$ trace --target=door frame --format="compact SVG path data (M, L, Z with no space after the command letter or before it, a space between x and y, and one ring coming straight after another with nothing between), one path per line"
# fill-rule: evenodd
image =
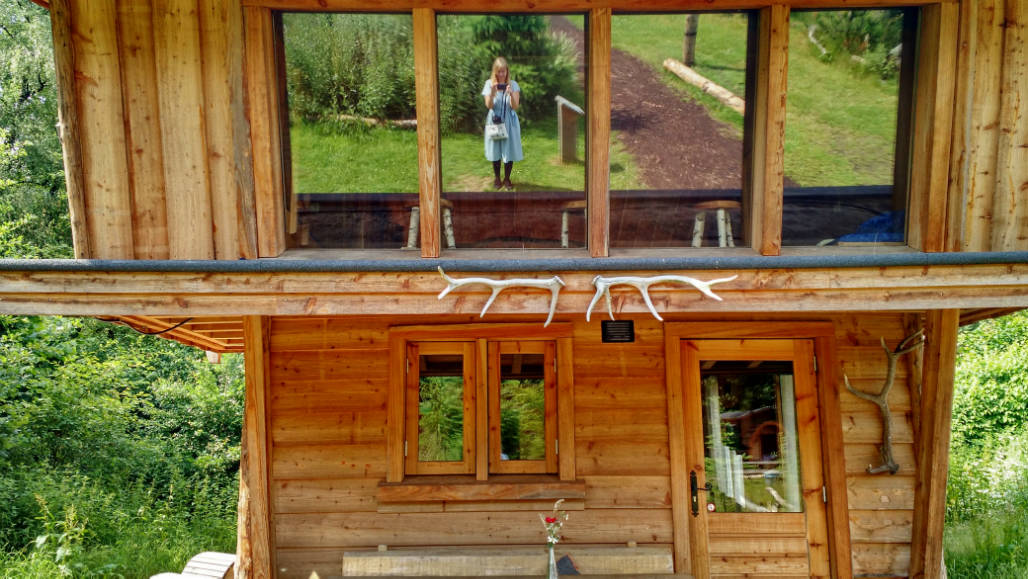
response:
M706 561L697 561L691 550L689 470L686 426L687 404L682 363L682 340L734 339L812 339L817 362L814 377L821 434L822 475L826 493L828 556L831 576L846 579L852 577L847 493L835 350L835 330L833 322L789 321L759 322L714 321L710 322L673 322L664 324L666 383L667 391L675 570L680 574L706 577Z

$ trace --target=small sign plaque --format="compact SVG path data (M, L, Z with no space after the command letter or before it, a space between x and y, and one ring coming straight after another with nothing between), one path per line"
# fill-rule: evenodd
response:
M634 322L630 320L616 321L607 320L601 322L602 343L630 343L635 341Z

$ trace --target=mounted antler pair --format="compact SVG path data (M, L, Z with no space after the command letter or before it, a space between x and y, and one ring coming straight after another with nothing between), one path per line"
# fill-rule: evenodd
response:
M626 276L609 278L596 276L592 283L596 288L596 292L589 304L586 314L587 321L591 321L591 312L601 296L605 296L610 317L614 318L610 288L617 285L629 285L637 288L649 310L657 320L662 321L648 293L650 286L661 283L674 282L690 284L704 294L718 301L723 300L711 291L710 286L715 284L735 280L737 276L712 280L707 282L686 276L670 275L661 275L647 278ZM551 290L551 297L549 313L543 327L550 325L554 316L559 292L566 284L557 276L547 279L522 279L494 280L482 277L456 279L448 276L441 267L437 269L449 285L437 297L441 299L458 287L474 284L483 284L493 289L480 314L481 318L502 291L510 287L525 287Z

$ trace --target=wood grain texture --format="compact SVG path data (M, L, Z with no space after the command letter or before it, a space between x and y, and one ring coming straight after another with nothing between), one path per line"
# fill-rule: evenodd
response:
M285 249L285 224L283 184L281 180L281 159L278 155L281 138L278 125L277 88L272 83L277 77L274 65L275 61L274 30L271 11L263 8L245 8L244 13L245 79L246 102L249 110L250 137L252 149L254 189L254 208L256 217L257 257L278 257Z
M437 40L435 10L416 7L413 11L413 31L417 125L419 168L420 232L421 256L425 258L439 257L441 253L441 213L440 209L441 193L441 168L438 124L439 120Z
M117 33L117 14L114 0L100 0L87 3L71 2L70 17L74 55L73 62L75 79L74 83L77 108L84 205L91 257L105 259L133 259L132 208L123 108L120 64Z
M1028 52L1025 47L1028 37L1028 2L1024 0L1004 0L1004 48L1002 77L1000 91L1002 95L999 120L1000 128L997 149L995 206L993 228L993 250L1025 250L1028 246L1028 167L1028 114L1026 100L1028 93Z
M514 0L495 0L491 2L480 0L259 0L243 0L244 5L266 7L285 10L332 10L380 12L390 10L396 11L420 8L433 8L455 12L550 12L585 11L594 8L600 8L634 12L663 12L693 9L710 9L709 0L659 0L643 2L639 0L539 0L530 5ZM861 0L846 5L856 7L898 7L930 4L932 0ZM762 8L769 5L768 0L730 0L723 3L719 2L718 7L725 10ZM800 8L825 8L825 0L784 0L779 4ZM948 4L956 0L944 0Z
M244 431L246 438L245 445L247 449L247 469L240 474L245 478L249 503L249 544L246 550L252 556L247 566L250 570L249 576L258 579L273 577L275 545L273 531L275 523L272 517L270 478L271 448L268 432L268 364L267 336L268 326L266 319L258 316L248 316L244 318L246 387L244 407Z
M817 389L822 427L821 446L827 503L826 507L829 557L832 576L841 579L850 579L853 575L850 553L851 539L848 521L849 502L846 487L847 481L844 461L845 449L839 395L838 361L836 348L840 346L833 335L816 339L814 345L817 362ZM844 323L837 322L834 329L845 331L849 329ZM869 326L872 319L860 320Z
M201 63L200 24L196 2L192 0L154 0L154 38L157 69L157 86L159 94L166 197L169 253L170 259L213 259L215 255L207 145L204 88Z
M165 199L163 152L161 140L161 117L159 104L153 28L153 15L150 3L133 0L118 0L117 8L119 43L129 168L132 197L134 256L138 259L169 259L167 219Z
M58 134L62 145L66 188L69 202L70 224L75 258L82 259L95 257L89 235L82 153L81 130L75 81L75 44L72 26L71 0L54 0L51 7L51 27L54 45L55 72L57 79L58 109Z
M574 424L575 408L575 376L573 340L569 338L558 338L557 343L557 362L558 374L557 415L558 455L559 464L558 470L561 480L575 480L577 476L576 468L575 435L574 429L570 426Z
M589 98L586 112L587 120L587 148L586 189L588 198L587 213L589 226L587 241L591 257L606 257L609 253L609 225L610 221L609 184L610 117L611 95L611 10L607 8L594 8L589 11L587 28L588 32L587 70Z
M233 25L239 22L234 16L240 8L224 0L198 0L199 36L201 49L202 83L204 98L203 108L206 133L206 153L209 172L211 217L213 226L214 256L218 259L237 259L242 257L240 230L240 192L237 182L234 150L236 146L233 119L232 73L241 73L241 69L233 71L233 61L241 56L230 48L239 50L241 46L230 47Z
M957 334L959 326L959 310L935 310L927 313L920 438L916 476L915 503L911 544L911 577L938 577L942 569L942 540L945 512L946 481L948 468L950 430L952 411Z
M779 255L781 248L784 178L785 128L788 58L789 7L781 5L773 5L760 12L760 46L758 50L757 91L757 106L765 109L757 113L756 122L764 126L756 131L764 138L755 142L753 158L755 163L763 165L758 171L755 167L753 174L762 180L753 187L753 197L761 197L754 207L760 210L751 214L758 217L751 226L752 246L762 255Z

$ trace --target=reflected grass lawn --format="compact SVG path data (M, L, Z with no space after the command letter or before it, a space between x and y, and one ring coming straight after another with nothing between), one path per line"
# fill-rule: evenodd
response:
M296 193L416 193L418 189L417 137L415 131L377 127L355 127L339 130L327 124L296 123L290 130L293 183ZM522 141L525 159L515 164L512 180L518 190L585 190L585 150L584 129L580 126L576 163L560 163L555 121L551 119L522 125ZM493 181L492 164L485 159L482 134L457 133L443 136L441 140L443 191L491 191ZM615 139L611 155L611 186L615 189L633 189L642 187L636 164Z

